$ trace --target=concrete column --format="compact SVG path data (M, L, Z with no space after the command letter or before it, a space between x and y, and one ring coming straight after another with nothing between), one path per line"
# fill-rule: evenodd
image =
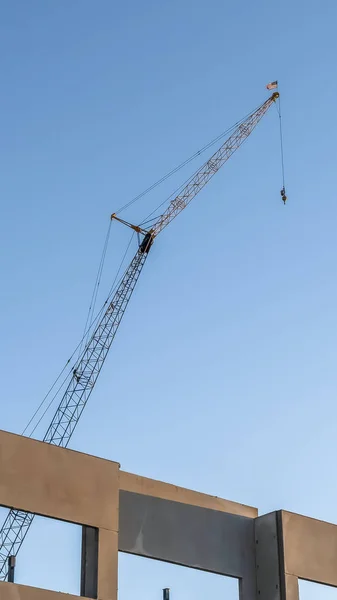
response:
M282 510L259 517L255 520L256 565L257 591L257 600L299 600L299 592L298 579L296 576L288 574L285 567L285 557L283 518Z
M299 600L299 591L298 578L292 575L287 574L285 577L285 596L286 600Z
M256 564L257 596L257 600L285 600L282 594L282 571L279 538L279 522L277 513L275 512L257 518L255 521L255 542Z
M82 548L81 571L81 592L80 590L81 597L97 598L98 584L98 529L93 527L83 526L82 529Z
M98 548L98 600L117 600L118 584L118 532L104 529L99 529Z

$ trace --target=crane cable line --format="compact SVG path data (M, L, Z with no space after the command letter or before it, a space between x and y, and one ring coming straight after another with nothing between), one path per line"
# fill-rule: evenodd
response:
M191 176L190 176L178 187L162 202L152 211L147 215L146 220L141 222L141 226L143 226L148 223L156 219L157 217L158 216L154 216L154 217L150 219L160 208L166 204L186 186L195 176L199 169L199 168L194 172L193 172ZM217 139L220 139L224 134L223 134ZM227 130L227 134L229 130Z
M194 154L191 158L185 161L178 167L174 170L169 173L165 178L163 178L157 183L152 186L142 194L143 196L154 187L166 179L172 174L176 172L182 168L186 164L190 162L195 158L200 155L214 144L230 133L236 128L251 115L256 111L252 111L242 119L238 121L231 127L221 134L216 138L210 142L199 151ZM162 202L152 211L148 214L144 221L142 221L140 225L143 226L158 218L155 216L151 219L150 219L160 208L172 199L172 197L179 193L194 177L198 170L198 169L189 177L178 187ZM282 166L283 164L283 146L282 148ZM137 197L131 202L135 202L141 195ZM122 207L116 214L122 210ZM283 180L284 182L284 175Z
M232 131L254 111L251 111L248 115L238 121L232 126L223 132L189 157L154 183L123 206L117 210L116 215L121 213L134 203L139 200L185 166L194 160ZM87 342L96 304L98 292L103 271L110 234L112 221L110 220L101 258L88 311L87 318L83 332L87 331L86 340L84 334L79 349L80 356L84 341ZM194 172L190 177L167 197L160 205L150 213L142 223L142 225L154 220L149 218L176 194L194 176Z
M281 113L281 104L279 99L279 104L278 106L276 105L279 117L279 121L280 139L281 162L282 174L282 182L284 189L285 187L285 181L284 160L283 139L282 114Z
M113 293L119 284L118 278L121 270L134 237L134 231L130 237L130 238L123 256L120 263L106 300L100 310L92 320L89 326L84 331L83 336L57 377L40 403L31 418L22 432L21 435L25 435L27 431L46 403L48 398L65 371L66 371L73 358L79 349L83 344L85 338L88 338L94 327L100 318ZM72 373L75 367L72 366L60 385L57 389L44 411L33 428L27 436L30 438L34 433L36 429L53 403L67 380Z
M108 247L110 237L112 220L110 220L96 277L83 334L81 339L70 357L37 408L33 415L24 429L21 435L25 435L29 427L42 409L51 393L67 368L78 350L78 358L79 358L84 342L87 342L93 327L100 317L107 303L115 288L116 282L129 249L134 236L134 232L130 239L105 302L100 310L95 317L93 317ZM256 111L250 111L246 116L239 120L232 126L223 132L162 177L119 209L115 214L119 214L146 195L199 156L231 132ZM164 205L171 199L173 195L179 192L194 175L193 173L186 181L177 188L147 216L141 225L145 225L156 219L156 217L150 218ZM70 375L73 371L74 367L72 367L65 377L32 430L28 436L31 437L51 406ZM281 114L280 107L276 106L279 117L280 127L281 153L282 165L283 190L284 188L284 171L283 150L282 129Z
M21 435L24 435L45 404L49 396L78 350L78 358L79 358L84 342L88 340L90 332L102 313L108 301L107 299L98 314L93 318L94 311L97 299L98 291L103 271L110 236L112 220L110 220L97 273L93 291L89 307L83 335L79 343L39 405L23 431ZM192 155L131 200L119 209L115 214L119 214L158 186L191 162L233 130L256 111L252 111L243 118L239 120L232 126L219 135ZM156 217L150 218L154 214L176 194L193 176L192 174L186 181L177 188L145 218L140 225L145 225L156 219ZM31 437L47 412L65 383L73 369L73 367L64 379L28 437ZM125 252L118 269L107 298L113 293L117 279L131 244L134 233L130 239ZM282 133L281 116L280 111L277 106L280 122L281 148L282 165L283 185L284 187L284 175L283 152Z
M284 159L283 136L282 116L281 109L281 101L279 96L278 103L275 103L275 107L278 114L279 120L279 132L280 146L281 164L282 186L281 192L280 192L282 200L285 204L287 200L286 190L285 185L285 176Z
M90 397L109 352L147 259L148 254L155 239L188 205L238 149L250 135L271 106L280 95L275 92L249 116L245 122L240 124L203 165L199 169L178 196L172 199L164 211L152 226L150 231L143 230L138 226L132 225L112 215L135 231L144 235L144 239L138 244L136 252L121 278L118 285L101 312L101 317L93 330L88 342L76 364L65 390L42 440L46 443L65 448L67 447ZM0 580L6 580L8 573L8 560L10 556L17 556L35 516L11 507L0 531Z
M248 119L257 109L248 113L248 114L208 143L166 174L159 179L143 191L117 210L115 213L117 215L121 213L146 195L151 191L160 185L170 177L179 171L214 145L231 132L242 123ZM156 208L158 208L164 204L167 200L167 199L161 204ZM168 199L172 196L175 192L173 192ZM152 214L156 211L154 211L150 214Z
M103 271L110 236L111 228L111 221L110 219L108 228L98 269L89 307L86 322L84 328L84 332L87 332L86 338L84 333L79 349L79 355L80 355L83 345L85 337L85 342L87 342L90 329L93 319L97 298L99 288Z
M33 428L27 436L27 437L31 438L44 417L47 412L52 405L55 399L69 377L69 373L68 373L58 388L42 414L36 423ZM40 404L38 408L35 412L33 416L30 420L25 429L21 435L24 435L28 428L44 405L51 390L55 387L56 383L60 378L65 369L65 367L61 372L57 379L48 393Z
M103 271L110 236L112 220L110 220L97 273L89 307L83 334L79 343L39 405L23 431L21 435L25 435L29 427L42 409L46 402L50 394L67 368L72 359L78 350L78 359L84 345L88 340L90 332L94 324L101 315L107 301L104 304L102 308L93 320L93 315L95 307L100 283ZM234 126L221 134L174 169L169 172L163 177L141 193L128 203L119 209L116 214L118 214L143 197L152 190L199 156L206 150L218 141L225 135L234 128ZM31 437L56 398L74 368L73 366L70 371L65 377L32 430L28 436ZM155 220L149 218L177 192L182 188L184 184L182 184L174 191L158 206L147 216L143 224ZM112 294L115 284L132 241L134 235L132 235L121 262L109 292L108 297Z
M162 202L152 211L147 216L145 221L142 221L141 226L143 226L148 223L158 218L155 216L151 219L150 219L161 207L167 203L176 195L180 193L180 191L188 185L190 181L192 181L198 171L199 171L200 167L197 169ZM230 128L207 145L206 150L212 145L221 139L226 135L239 126L242 121L247 119L254 112L253 110L251 114L250 112L247 117L237 122L234 126ZM200 152L195 154L194 157L198 156L204 151L203 148Z

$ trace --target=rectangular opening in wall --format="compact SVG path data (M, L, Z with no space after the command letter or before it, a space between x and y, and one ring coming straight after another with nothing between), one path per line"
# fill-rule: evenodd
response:
M132 599L143 600L163 600L163 588L170 588L170 600L208 600L212 598L231 600L239 600L238 580L236 579L155 560L132 555L119 552L119 564L118 585L119 591L118 600L128 600Z
M337 600L337 588L335 588L328 586L300 580L299 583L299 600Z
M15 571L15 583L76 595L80 595L81 542L82 538L82 527L48 518L35 516L34 520L21 547L17 557ZM0 508L0 528L8 513L8 509Z

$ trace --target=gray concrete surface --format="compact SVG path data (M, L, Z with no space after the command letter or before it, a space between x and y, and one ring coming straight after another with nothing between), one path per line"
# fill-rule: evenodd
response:
M255 555L254 520L249 518L170 501L125 491L120 491L119 550L133 554L152 558L241 579L241 596L248 599L255 597Z
M284 551L284 557L285 571L287 574L318 583L328 584L337 588L337 526L332 524L284 511L282 511L282 527Z
M137 555L236 578L239 580L240 600L299 600L298 578L337 587L337 526L284 511L279 511L258 517L256 508L128 473L119 470L119 464L0 431L0 505L11 507L79 524L83 526L81 581L81 597L93 597L102 600L117 600L118 550ZM0 581L0 600L70 600L76 597Z
M20 436L0 431L0 505L12 507L37 514L75 523L110 529L117 531L118 519L119 463L100 459L89 455L58 447Z
M255 541L256 563L257 594L260 600L282 600L281 589L281 581L282 577L281 573L282 567L280 563L279 540L278 514L275 512L259 517L255 521Z

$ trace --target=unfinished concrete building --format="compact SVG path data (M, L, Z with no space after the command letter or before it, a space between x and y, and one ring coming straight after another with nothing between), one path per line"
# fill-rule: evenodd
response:
M40 442L5 432L0 432L0 505L82 525L81 597L103 600L118 600L117 568L119 551L232 577L239 579L240 600L299 600L298 580L302 579L337 587L337 526L281 510L260 517L256 508L174 486L122 471L117 463ZM75 600L80 597L0 581L0 600Z

